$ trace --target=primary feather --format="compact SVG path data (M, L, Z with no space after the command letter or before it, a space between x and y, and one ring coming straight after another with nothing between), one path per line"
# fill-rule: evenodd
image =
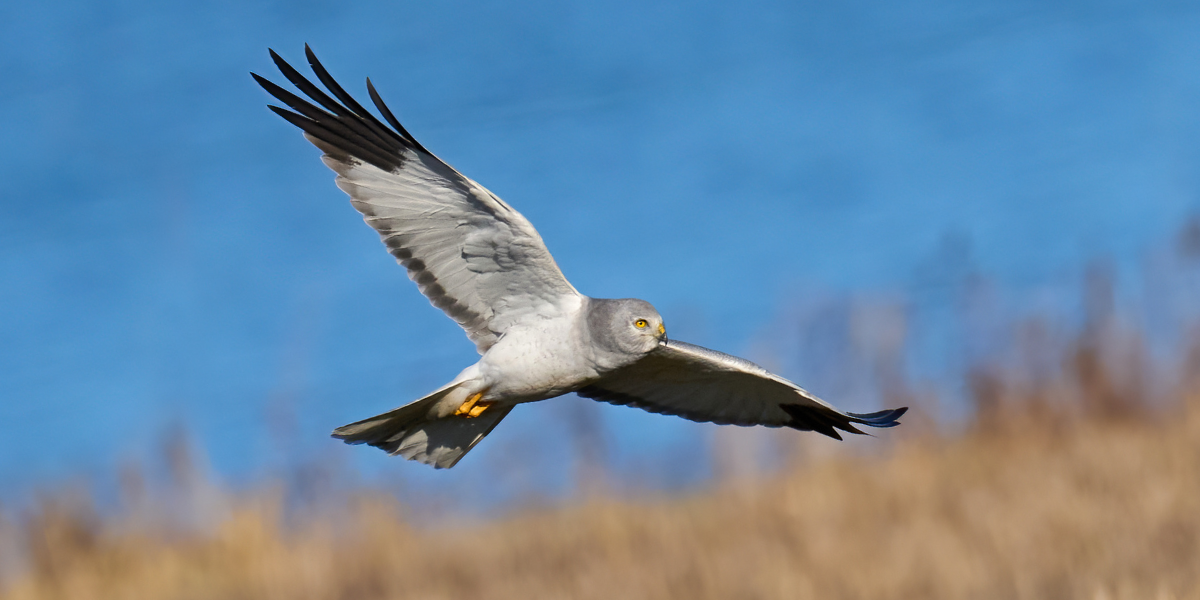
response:
M307 138L325 153L323 160L337 174L336 185L351 196L351 202L433 304L461 325L482 355L509 326L537 305L554 302L561 296L578 294L565 279L534 227L523 216L487 190L433 155L402 128L371 86L371 96L394 129L385 126L337 84L306 45L306 56L316 75L338 100L331 98L272 51L271 56L286 78L312 99L315 105L252 73L254 80L293 111L272 106L274 111L304 131Z

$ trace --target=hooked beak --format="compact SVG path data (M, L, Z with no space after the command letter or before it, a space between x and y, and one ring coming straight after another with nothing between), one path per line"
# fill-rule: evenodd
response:
M664 343L667 342L667 337L664 323L663 325L661 322L658 328L659 336L659 340Z

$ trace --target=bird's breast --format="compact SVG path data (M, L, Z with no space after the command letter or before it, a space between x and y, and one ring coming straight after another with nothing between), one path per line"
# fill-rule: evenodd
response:
M546 399L571 392L596 380L598 375L573 327L566 320L555 319L510 328L498 342L490 348L480 361L482 375L489 387L488 397L494 401L515 402L527 402Z

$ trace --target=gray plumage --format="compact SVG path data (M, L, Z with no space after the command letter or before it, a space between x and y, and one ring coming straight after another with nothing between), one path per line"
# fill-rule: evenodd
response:
M716 424L782 426L814 431L840 439L839 431L862 433L854 426L893 427L906 408L862 415L841 412L792 383L742 359L667 338L662 317L647 301L598 299L579 294L564 277L534 227L506 203L429 152L402 127L367 79L368 94L390 128L365 109L337 84L306 45L307 62L332 98L271 51L276 66L308 101L252 73L259 85L290 108L269 108L304 131L305 137L324 152L323 162L337 174L336 182L429 301L461 325L482 357L441 389L399 408L334 430L333 436L352 444L370 444L393 454L442 468L452 467L517 405L575 392L585 397Z

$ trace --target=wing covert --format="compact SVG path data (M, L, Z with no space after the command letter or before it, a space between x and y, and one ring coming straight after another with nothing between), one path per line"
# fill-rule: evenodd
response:
M368 78L367 85L372 101L391 127L381 122L340 87L306 46L306 56L319 81L331 92L332 98L271 50L272 59L285 77L309 99L302 98L257 75L251 75L269 93L292 110L269 105L270 109L303 131L306 138L324 152L323 162L337 174L336 184L351 197L351 201L429 301L457 322L483 354L514 321L557 310L564 298L580 296L563 275L530 221L483 187L449 166L419 144L388 110Z
M840 440L839 430L862 435L855 424L877 427L891 427L899 424L897 419L906 412L907 407L867 414L845 413L840 411L792 383L746 360L691 344L671 340L664 343L636 363L609 373L597 382L578 391L580 396L616 404L632 406L652 412L679 416L693 421L746 426L790 427L798 430L815 431Z

